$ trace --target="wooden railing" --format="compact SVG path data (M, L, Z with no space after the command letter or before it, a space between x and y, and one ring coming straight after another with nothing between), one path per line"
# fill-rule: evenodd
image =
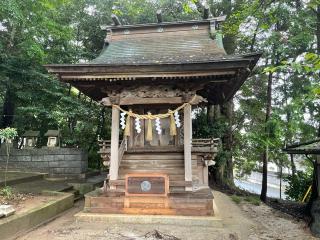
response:
M198 155L199 156L201 156L202 161L205 166L211 166L215 164L214 160L218 152L221 142L219 138L209 138L207 139L193 139L192 142L192 152Z
M204 138L202 139L192 139L192 147L197 148L205 148L209 149L214 152L218 152L218 148L221 140L218 138Z
M100 155L104 166L110 166L110 162L111 146L111 140L108 140L98 139L98 144L100 148L98 152ZM118 156L119 166L120 164L121 160L125 151L127 151L127 140L125 137L123 140L119 141L119 151Z
M124 138L121 142L119 147L119 151L118 155L119 167L124 153L126 150L127 152L127 139L125 136Z

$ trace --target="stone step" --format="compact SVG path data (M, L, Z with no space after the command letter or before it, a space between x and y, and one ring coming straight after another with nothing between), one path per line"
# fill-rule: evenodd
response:
M123 159L158 159L164 159L162 160L171 159L184 159L184 155L182 154L171 154L151 153L142 154L130 153L126 153L123 155Z
M80 222L102 222L109 225L116 224L114 225L121 224L151 224L158 225L160 224L170 226L175 226L175 225L187 227L190 226L195 227L193 226L198 226L202 228L214 228L223 229L224 225L221 218L212 216L192 216L194 217L186 216L188 217L180 216L168 216L150 215L147 217L143 215L116 214L92 213L84 212L80 212L75 215L76 220ZM172 215L171 213L167 215Z
M185 169L183 168L150 168L146 167L143 169L124 169L120 168L119 171L119 175L124 175L134 173L143 173L147 174L151 172L149 171L152 171L152 173L164 173L169 175L169 177L173 175L183 175L183 177L185 173ZM193 169L193 175L196 175L197 173L196 169Z
M173 181L169 181L169 185L175 187L179 187L192 186L192 182L190 181L191 182L185 181L175 181L171 180ZM110 184L118 186L125 186L125 179L121 179L117 180L110 180Z
M123 159L122 161L121 159L121 164L123 163L127 163L144 164L154 163L167 164L184 164L184 160L173 160L167 159L167 160L147 159L149 160L142 159L136 160L138 159Z
M168 161L168 160L175 161L184 161L184 156L182 155L175 155L177 156L171 155L161 155L139 154L124 154L122 158L122 160L151 160ZM193 155L192 160L196 160L197 159L195 155L194 157Z
M168 181L184 181L185 177L184 174L182 175L172 175L170 176L169 174L169 178L170 180ZM125 179L125 175L119 175L119 179Z

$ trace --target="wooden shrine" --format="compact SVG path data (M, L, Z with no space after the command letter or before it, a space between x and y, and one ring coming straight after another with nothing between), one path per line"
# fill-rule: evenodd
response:
M179 215L213 215L213 196L208 184L208 166L212 164L218 149L219 139L192 139L192 109L203 103L220 104L231 99L251 72L261 54L227 55L223 47L221 35L218 30L223 17L195 21L158 23L134 25L123 25L115 18L115 25L106 28L105 47L97 58L85 64L55 64L46 66L49 72L57 74L61 81L69 83L93 99L112 109L111 140L99 140L100 152L104 165L109 167L108 185L103 192L88 194L85 201L85 211L96 213L158 214Z

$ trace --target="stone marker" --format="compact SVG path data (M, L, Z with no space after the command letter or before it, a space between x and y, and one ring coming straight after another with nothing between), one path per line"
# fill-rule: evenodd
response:
M15 210L12 205L0 205L0 217L4 217L3 216L7 217L13 214L14 214Z

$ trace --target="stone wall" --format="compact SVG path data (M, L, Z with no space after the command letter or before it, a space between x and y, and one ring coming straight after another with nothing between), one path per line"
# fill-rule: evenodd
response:
M52 177L82 178L87 171L88 165L88 157L87 153L83 150L75 148L56 148L22 149L16 149L12 148L11 151L8 168L10 170L20 170L31 172L35 172L48 173ZM0 169L4 169L6 162L6 152L3 146L0 150Z

